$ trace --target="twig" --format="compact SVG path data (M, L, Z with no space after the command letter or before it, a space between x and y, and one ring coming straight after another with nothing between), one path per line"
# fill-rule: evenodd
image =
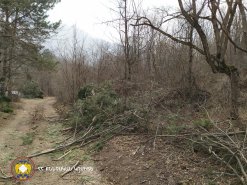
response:
M138 118L143 120L145 119L136 114L136 110L134 113L133 111L133 115L134 115Z
M13 176L9 176L3 172L3 171L0 167L0 170L2 174L3 175L5 176L0 176L1 179L6 179L4 180L8 179L13 178Z
M239 156L235 156L235 158L236 158L241 171L244 177L245 181L246 182L247 182L247 175L244 168L242 163L238 157ZM245 184L246 184L247 183L245 183Z
M82 138L86 137L93 129L93 127L90 127L86 133L82 136Z
M62 177L71 172L74 170L75 170L75 168L79 165L79 161L78 161L74 164L76 165L73 165L69 171L64 172L61 176Z
M26 157L31 158L36 157L41 155L50 153L60 149L62 148L55 148L53 149L48 149L41 152L40 153L32 154Z
M76 125L74 130L74 134L73 136L75 139L76 136L78 124L78 115L76 118Z
M160 123L158 123L156 130L155 136L153 144L153 150L155 150L156 140L158 132L159 126Z
M55 143L57 144L61 144L65 142L66 141L67 141L73 137L73 135L70 136L66 138L62 141ZM84 129L83 128L83 127L79 128L78 127L76 134L77 134ZM71 129L72 131L72 126Z
M242 147L244 150L246 141L247 135L247 125L246 127L246 133L245 134L243 143Z
M13 176L9 176L5 177L6 176L0 176L0 179L4 179L5 180L13 178Z
M69 127L64 129L60 130L62 131L66 131L74 129L72 128L74 127Z
M70 150L63 155L57 159L54 159L54 161L58 161L65 157L66 156L73 151L71 150Z
M215 157L216 158L222 162L235 173L236 176L240 179L242 179L241 177L235 169L228 163L222 159L213 151L212 152L212 153ZM241 180L242 182L243 184L243 181Z
M178 137L193 136L214 136L223 137L227 137L226 134L226 133L190 133L188 134L172 135L157 135L157 137ZM240 131L236 132L231 132L227 133L228 136L239 134L244 134L247 132L245 131Z
M118 125L118 126L112 129L107 129L99 133L97 133L93 135L86 137L88 133L92 130L92 127L80 138L76 140L72 141L72 142L62 146L56 147L58 148L48 149L43 151L39 153L32 154L28 156L27 157L31 158L46 154L56 151L61 150L68 147L89 139L94 139L96 136L96 138L100 137L102 133L106 132L107 134L109 131L107 132L107 130L114 131L112 130L116 130L116 129L121 127L121 125Z
M58 142L55 143L57 144L61 144L73 137L73 135L70 136L66 138L62 141Z

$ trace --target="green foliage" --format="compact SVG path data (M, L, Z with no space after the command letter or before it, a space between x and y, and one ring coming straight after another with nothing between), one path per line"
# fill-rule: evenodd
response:
M13 112L13 108L11 106L8 102L1 102L0 105L0 111L6 113L12 113Z
M43 98L43 93L40 88L38 84L34 81L27 81L23 86L21 89L21 91L23 94L25 98Z
M46 40L50 38L52 32L54 34L61 24L61 21L56 22L52 23L52 22L48 20L49 15L49 11L55 7L55 5L61 0L0 0L0 34L1 36L0 49L6 49L9 51L14 51L14 60L11 52L2 52L4 60L11 58L15 64L17 62L19 67L25 65L29 67L37 67L37 63L42 63L43 67L53 67L54 63L50 61L50 56L45 53L40 54L42 50L43 46L42 45ZM8 79L9 77L4 74L3 79ZM12 65L13 68L16 68L17 66ZM8 61L5 61L7 64L8 66Z
M213 125L213 124L210 120L206 119L199 119L201 120L197 120L193 122L194 125L198 127L202 127L206 129L210 129Z
M11 100L9 100L11 99L5 96L0 96L0 111L6 113L12 113L13 111L13 109L10 103Z
M180 125L170 124L172 125L168 125L166 128L167 132L170 134L178 134L179 133L187 127L184 125Z
M136 128L137 125L139 130L145 126L144 121L146 120L142 117L145 117L146 113L140 105L132 103L127 106L112 88L110 84L105 84L98 87L92 85L88 85L82 88L78 94L79 100L74 104L74 109L71 113L70 120L71 127L75 127L76 125L81 128L87 128L92 126L94 128L94 132L100 132L106 129L112 129L117 128L121 125L122 126L129 126L136 125L132 127ZM104 139L110 138L115 134L113 133L105 134Z
M1 14L5 14L5 12L15 12L17 13L8 14L10 15L10 19L18 21L16 26L18 26L23 29L20 29L21 35L22 36L28 38L25 40L31 41L33 37L34 38L39 39L43 39L47 38L51 32L55 31L60 25L61 24L60 20L59 22L51 23L48 19L48 11L52 9L61 0L44 0L40 1L34 0L2 0L4 1L0 1L0 16L1 18ZM28 30L25 32L21 31L23 30ZM18 16L18 19L16 20L16 16ZM35 40L32 41L35 42Z
M93 122L96 127L99 128L101 127L101 124L108 124L107 119L123 111L123 108L121 100L110 86L111 85L104 85L100 87L94 87L93 85L89 85L84 87L79 91L78 96L79 100L76 103L74 107L74 113L73 117L72 122L75 126L76 123L82 124L85 126L87 126Z
M11 99L8 97L4 96L0 96L0 103L5 102L11 102Z
M144 125L144 121L146 124L146 115L147 111L143 110L143 107L139 104L131 101L127 103L123 101L113 89L110 84L105 84L98 87L93 85L89 85L85 86L79 91L78 96L78 101L74 104L74 108L71 112L70 119L70 123L73 128L77 126L77 130L82 130L83 133L77 133L80 134L84 134L89 129L89 134L86 135L96 135L96 137L100 136L90 148L91 151L96 152L100 151L104 146L106 142L117 134L123 131L133 131L135 132L140 130L141 132Z
M41 70L51 71L55 69L58 63L55 56L54 56L52 52L47 49L46 48L43 52L38 55L38 58L34 64L33 62L33 66Z
M78 99L82 100L88 97L93 95L93 91L94 87L93 85L87 85L85 86L79 90L78 95Z

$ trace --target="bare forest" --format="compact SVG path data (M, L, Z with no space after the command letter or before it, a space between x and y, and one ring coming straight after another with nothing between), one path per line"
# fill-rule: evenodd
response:
M30 184L57 184L134 185L138 184L165 185L232 185L247 184L247 10L247 0L174 0L174 6L167 6L165 0L162 7L146 8L141 0L114 0L109 8L112 18L100 22L115 31L111 41L94 39L81 32L77 25L70 27L67 36L63 35L63 20L56 22L49 21L49 12L65 0L0 0L0 184L14 184L17 178L8 171L11 161L20 156L13 151L19 149L21 154L33 160L36 165L54 166L64 164L75 167L86 165L94 167L93 172L77 173L73 170L60 174L47 175L37 171L30 180Z

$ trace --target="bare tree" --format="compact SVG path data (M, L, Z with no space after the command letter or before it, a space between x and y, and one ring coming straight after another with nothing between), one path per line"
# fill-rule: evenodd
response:
M58 80L63 82L64 83L59 85L61 86L58 90L62 92L60 93L62 97L59 97L65 102L72 102L76 101L78 92L81 87L86 84L88 77L87 73L88 73L87 57L87 53L84 47L85 47L85 37L81 38L79 34L78 35L78 30L75 25L73 28L73 38L66 41L66 44L63 43L58 46L59 48L59 52L58 57L60 61L60 67L59 71L62 79Z
M140 35L141 35L141 27L135 28L132 27L131 24L138 16L141 9L141 3L139 2L136 3L134 0L119 0L118 3L118 12L120 16L118 20L118 30L120 37L120 41L123 47L124 59L124 79L130 81L132 80L133 72L133 65L137 63L139 61L140 57L141 39Z
M189 42L184 39L178 38L167 32L162 29L162 26L157 26L152 23L147 17L140 17L135 25L136 26L146 25L161 33L167 37L178 43L188 46L192 48L201 54L205 56L206 61L209 65L214 73L221 73L225 74L229 77L231 85L231 118L236 119L239 117L238 108L239 86L239 70L233 65L229 65L226 60L226 55L229 43L233 44L236 49L246 52L246 50L234 42L232 38L231 31L232 26L233 22L236 17L237 8L239 5L240 9L243 5L241 0L228 0L223 3L219 0L204 0L199 2L195 0L186 1L178 0L180 11L176 14L168 14L164 19L163 24L175 19L182 18L186 20L193 28L200 39L201 44L199 45ZM214 41L213 41L216 48L216 52L210 49L210 44L212 40L207 34L208 30L204 29L203 24L206 21L211 25L213 34Z

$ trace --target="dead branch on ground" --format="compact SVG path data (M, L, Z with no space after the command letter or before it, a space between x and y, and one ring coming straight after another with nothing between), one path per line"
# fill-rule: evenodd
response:
M79 161L77 161L71 168L69 171L64 172L61 176L62 177L63 177L67 174L75 170L75 168L79 165Z

